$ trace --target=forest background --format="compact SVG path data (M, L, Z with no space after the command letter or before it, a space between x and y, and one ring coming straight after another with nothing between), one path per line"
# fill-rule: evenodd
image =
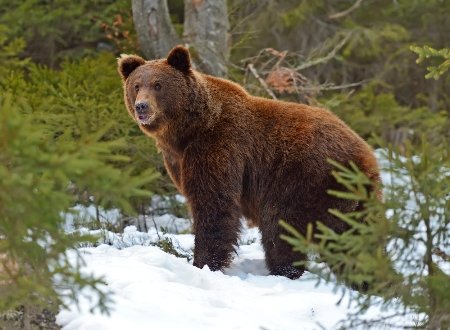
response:
M67 249L89 238L63 234L61 216L79 204L95 206L97 218L80 220L83 226L94 228L107 226L100 219L102 210L119 209L122 216L122 225L107 228L120 231L135 214L146 214L152 195L166 196L170 200L165 211L186 216L186 210L174 197L176 192L168 177L152 140L142 134L125 111L120 80L116 70L116 58L123 53L136 53L148 58L166 56L157 52L158 47L147 49L150 43L142 43L135 9L146 1L104 0L88 1L48 0L0 1L0 293L5 299L0 300L0 311L14 308L30 300L29 292L35 292L32 299L41 303L49 297L60 300L54 288L55 274L63 286L71 283L68 295L74 297L80 287L96 286L98 279L80 276L78 266L72 266L64 256ZM442 0L264 0L194 1L169 0L152 2L168 7L173 40L187 44L200 70L227 77L243 85L253 94L322 106L334 112L375 148L388 146L402 156L422 154L425 139L428 152L438 153L440 165L448 165L448 140L450 136L450 75L444 73L449 66L450 1ZM225 12L216 17L218 27L225 30L225 38L213 48L212 67L200 61L209 56L207 47L196 39L192 30L192 7L203 3L224 4ZM442 225L447 228L449 216L446 212ZM445 185L435 196L445 196ZM448 252L440 249L442 258L448 258ZM100 291L100 307L105 297ZM438 310L438 320L446 319ZM441 303L450 304L448 295ZM447 242L448 236L442 236L440 242ZM201 24L201 11L196 22ZM433 185L429 179L424 186Z

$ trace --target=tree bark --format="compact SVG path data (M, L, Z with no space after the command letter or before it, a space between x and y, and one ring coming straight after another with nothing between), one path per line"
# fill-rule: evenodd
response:
M217 76L227 76L228 46L228 37L229 23L227 9L226 0L185 0L184 40L188 45L191 51L192 56L199 70Z
M161 58L166 56L171 48L183 42L190 50L193 63L195 68L205 73L217 76L226 76L229 50L228 43L228 36L229 24L226 0L185 0L185 16L183 40L177 35L170 19L167 0L132 0L132 7L134 24L136 29L140 46L144 55L148 59Z
M133 19L140 46L145 57L150 60L152 59L165 57L174 45L181 44L181 40L178 36L171 22L168 9L167 0L132 0L132 5Z

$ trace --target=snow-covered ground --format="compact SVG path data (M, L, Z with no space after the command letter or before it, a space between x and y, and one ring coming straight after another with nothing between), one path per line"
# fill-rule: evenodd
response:
M93 303L87 297L80 295L79 310L75 304L57 314L57 323L66 330L159 329L256 329L333 329L339 321L344 319L350 310L346 298L340 305L336 305L341 296L333 285L323 283L316 287L317 277L307 272L297 281L278 276L269 276L265 264L259 233L256 228L244 228L241 238L241 243L231 267L223 272L213 272L206 268L200 270L185 258L178 258L150 244L158 239L154 229L146 233L140 233L133 226L127 227L123 235L114 234L109 232L101 238L113 245L102 244L98 247L80 249L86 262L85 271L104 277L109 289L113 292L113 308L109 316L88 312ZM188 255L192 252L194 237L190 234L158 234L164 238L169 238L180 253ZM374 308L367 313L367 317L383 315L379 309Z
M96 247L79 249L86 263L84 271L103 277L113 295L114 304L109 316L88 312L92 304L89 298L89 291L79 297L79 308L73 303L57 315L57 322L65 330L162 329L246 329L264 330L301 329L336 329L339 321L344 320L353 309L346 295L338 306L337 302L342 298L342 288L322 281L319 286L317 276L307 272L299 280L290 280L284 277L269 275L265 266L263 249L260 243L260 235L257 229L244 227L237 252L231 267L221 272L213 272L206 268L200 269L192 266L193 234L179 234L189 228L190 221L163 214L146 220L147 232L140 232L133 226L126 227L122 235L100 230L91 232L99 235L101 244ZM176 257L163 251L153 244L162 240L170 240L178 253L185 257ZM366 319L377 318L387 314L376 307L372 307L365 315ZM413 326L416 320L404 317L400 324ZM387 183L400 179L383 174L383 181ZM111 223L116 215L114 211L103 216ZM96 211L88 208L86 212L93 215ZM68 226L73 226L73 219L69 219Z

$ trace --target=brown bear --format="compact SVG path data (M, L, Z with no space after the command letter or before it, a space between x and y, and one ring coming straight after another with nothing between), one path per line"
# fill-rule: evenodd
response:
M295 261L303 259L307 256L292 251L292 247L279 238L282 231L278 221L282 219L304 234L308 224L319 220L337 232L344 232L348 226L329 213L328 209L337 209L343 212L353 211L359 207L356 202L336 198L328 194L326 190L342 188L331 174L332 167L326 160L331 159L343 164L353 162L375 182L379 181L379 170L372 150L368 144L330 111L301 104L278 101L250 95L239 85L230 81L200 73L192 68L188 50L180 45L171 50L167 58L149 61L134 55L123 55L118 61L118 69L123 81L125 103L129 113L143 132L154 139L163 156L166 168L175 185L186 198L193 217L195 238L194 265L201 268L207 264L211 270L219 270L229 265L240 230L240 218L244 216L260 228L267 266L271 273L297 279L305 269L291 265Z

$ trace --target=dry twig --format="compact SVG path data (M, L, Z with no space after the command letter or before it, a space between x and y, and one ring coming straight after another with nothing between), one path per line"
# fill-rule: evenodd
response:
M349 14L355 10L361 5L362 1L363 0L357 0L352 6L345 10L341 12L336 13L328 16L329 19L338 19L343 17Z
M295 68L297 70L303 70L319 64L325 63L327 62L336 56L337 52L346 44L352 34L349 33L342 39L340 43L335 46L330 53L323 57L304 63L300 65Z
M433 254L435 254L435 255L440 257L441 258L445 261L449 262L450 260L450 256L440 249L440 248L437 247L432 250Z
M259 75L257 71L252 63L249 63L247 67L253 75L259 82L261 85L265 90L273 99L277 100L277 98L273 92L268 86L264 79L262 79Z

